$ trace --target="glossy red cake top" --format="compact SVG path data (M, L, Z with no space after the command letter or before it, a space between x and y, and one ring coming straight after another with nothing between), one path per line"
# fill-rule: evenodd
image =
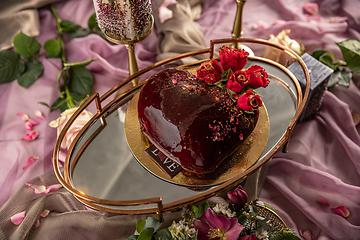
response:
M221 83L221 75L225 76L223 68L213 60L202 64L198 71L198 77L184 70L173 68L161 71L150 78L141 91L138 103L138 113L141 129L148 138L155 146L172 160L177 162L187 171L199 174L203 174L211 172L249 136L255 127L258 117L258 108L261 104L261 100L250 88L241 87L241 94L232 91L233 87L228 84L230 80ZM230 74L234 79L235 83L239 82L245 76ZM233 73L229 69L226 73ZM249 74L245 78L250 78Z

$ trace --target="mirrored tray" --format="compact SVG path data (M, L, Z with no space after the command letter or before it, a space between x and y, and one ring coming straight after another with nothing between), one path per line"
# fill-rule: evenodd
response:
M211 41L209 49L187 53L156 63L132 75L100 97L98 92L91 96L74 114L61 132L55 145L53 162L55 173L60 183L81 202L92 208L113 213L133 214L158 213L160 217L161 213L206 199L240 183L270 159L280 148L285 147L291 132L305 105L309 92L309 75L305 65L299 56L288 48L267 41L256 39L220 39ZM249 57L248 65L256 64L264 67L269 75L270 83L266 89L257 89L266 107L265 112L268 116L269 131L267 140L263 149L258 152L259 156L245 169L232 175L228 179L199 188L190 187L186 184L175 184L158 177L144 168L134 157L128 146L125 134L124 116L126 107L142 87L146 80L128 90L128 86L134 78L148 75L154 71L162 69L172 62L179 59L199 54L208 54L210 60L214 57L213 53L215 44L227 44L234 42L248 43L271 46L280 50L292 57L302 67L307 84L303 97L299 83L291 72L284 66L265 58L257 57ZM59 168L58 159L60 144L70 126L83 110L94 107L97 112L91 120L86 124L73 141L67 153L64 169ZM109 101L109 97L118 94L114 99Z

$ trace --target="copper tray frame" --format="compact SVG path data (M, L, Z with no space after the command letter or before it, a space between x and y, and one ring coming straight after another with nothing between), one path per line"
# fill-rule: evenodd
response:
M180 208L187 205L190 205L216 195L238 184L266 163L279 149L283 147L283 151L286 151L288 141L292 131L304 108L310 92L310 77L306 66L298 54L284 46L261 39L245 38L232 38L228 39L218 39L210 41L210 48L177 55L171 58L160 61L143 69L127 78L109 90L102 97L96 92L85 101L78 109L69 120L59 135L54 148L53 157L53 164L55 174L62 186L70 192L81 202L97 210L110 212L108 208L98 205L113 206L129 206L157 204L157 208L139 209L134 210L122 209L112 209L111 212L121 214L150 214L154 213L158 214L158 218L162 221L163 217L163 212ZM88 127L98 118L102 125L86 142L80 149L73 162L72 169L74 169L76 163L89 144L106 125L106 117L131 99L136 92L145 84L146 80L133 87L129 90L117 96L109 103L104 106L101 105L102 102L118 92L123 86L147 72L158 67L186 57L202 54L210 54L209 60L214 58L214 45L219 44L240 43L256 43L276 48L287 54L299 63L305 75L306 85L305 91L303 97L299 83L294 83L297 89L299 98L297 108L294 116L287 128L286 132L276 145L258 162L241 174L226 182L193 196L180 200L165 204L163 204L161 196L153 198L127 201L108 200L91 197L73 188L70 182L68 164L69 166L70 157L74 150L75 145ZM58 165L58 155L61 143L67 131L75 120L92 102L95 102L97 112L93 117L83 128L76 137L69 148L66 156L64 174ZM269 59L261 59L276 66L285 67Z

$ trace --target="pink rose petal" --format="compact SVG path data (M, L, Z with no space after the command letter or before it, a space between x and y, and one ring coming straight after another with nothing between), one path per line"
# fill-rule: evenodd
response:
M38 228L40 226L40 222L38 218L36 225L35 224L35 228Z
M29 118L28 121L32 126L35 126L39 124L40 123L34 120Z
M45 193L44 192L46 191L46 187L43 185L39 185L39 186L37 185L26 183L26 185L34 189L35 190L35 194Z
M30 157L29 157L25 163L23 167L23 171L24 170L30 166L38 160L39 158L39 157L35 155Z
M322 196L318 195L316 197L317 201L327 206L329 206L329 205L328 201Z
M45 209L44 210L40 215L40 216L44 218L48 216L50 212L49 210Z
M349 19L346 17L331 17L329 20L330 23L340 23L345 22Z
M23 211L23 212L18 213L12 216L10 219L13 224L18 225L22 222L25 216L26 212L27 211Z
M173 18L173 14L172 10L171 10L164 6L160 6L158 10L159 12L159 19L161 23L165 23L164 22Z
M349 216L350 214L349 210L344 206L342 205L337 207L331 208L333 210L340 215L345 218Z
M46 188L45 192L43 192L44 194L48 193L53 192L61 188L63 186L60 184L53 184L55 185L51 185L47 187Z
M29 118L27 114L23 113L17 113L16 116L20 117L24 122L28 121Z
M40 119L44 120L45 118L42 113L41 111L37 110L36 110L34 114L36 115L34 116Z
M32 141L36 139L38 136L39 135L38 131L34 130L31 131L31 132L22 137L22 140L28 141Z
M312 234L310 230L307 230L303 232L300 230L299 231L300 236L304 238L306 240L311 240L316 238L312 235Z
M33 126L32 124L31 126L31 123L27 121L25 124L25 127L27 131L31 131Z
M319 9L319 7L317 3L306 3L303 5L303 9L305 13L312 15L316 15L318 13Z

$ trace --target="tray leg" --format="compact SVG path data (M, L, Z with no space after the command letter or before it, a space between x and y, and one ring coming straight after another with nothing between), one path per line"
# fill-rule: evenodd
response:
M261 191L266 178L267 173L271 162L271 157L267 162L252 174L246 179L244 185L244 189L246 192L248 196L248 201L250 201L259 198L260 194Z

